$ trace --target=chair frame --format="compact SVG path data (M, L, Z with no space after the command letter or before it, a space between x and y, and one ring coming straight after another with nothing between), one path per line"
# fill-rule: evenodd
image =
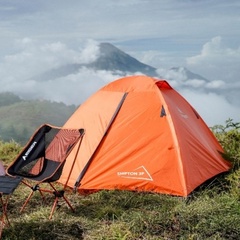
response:
M59 190L50 182L47 182L51 188L51 189L42 188L40 187L40 183L38 183L33 186L29 183L26 181L22 180L22 183L31 189L31 191L27 198L23 204L20 210L20 213L22 213L30 200L32 197L35 191L39 191L40 195L42 196L42 200L46 203L45 199L44 192L48 193L52 193L54 196L54 203L53 203L49 217L49 219L51 219L56 208L60 199L63 198L66 203L68 206L72 211L72 212L76 212L70 202L64 194L65 192L65 186L63 189Z

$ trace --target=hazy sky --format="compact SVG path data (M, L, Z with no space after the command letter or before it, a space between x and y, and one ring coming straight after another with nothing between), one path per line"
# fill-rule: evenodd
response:
M102 71L95 72L88 69L83 69L76 74L55 80L42 82L35 81L34 77L43 72L70 63L93 62L98 56L98 49L97 44L101 42L109 42L141 61L157 68L159 73L192 104L204 119L208 125L221 124L230 117L240 122L240 83L239 79L240 73L240 0L234 0L101 0L53 0L49 1L39 0L0 0L0 73L1 91L13 91L23 96L42 98L47 98L54 101L62 101L69 104L80 104L91 94L105 84L118 78L110 72ZM210 81L205 81L197 79L191 82L186 80L183 72L174 73L168 69L178 66L186 67L193 72L201 75Z

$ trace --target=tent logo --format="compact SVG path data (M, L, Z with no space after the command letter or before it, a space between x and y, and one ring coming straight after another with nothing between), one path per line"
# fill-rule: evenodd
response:
M182 117L186 119L188 118L188 115L184 113L181 109L177 107L177 109Z
M27 157L30 153L34 147L37 143L38 142L34 141L26 152L23 157L22 157L24 161L25 161Z
M150 174L146 169L144 166L141 166L137 168L132 171L125 171L117 172L117 176L125 178L134 179L139 179L144 180L153 181L153 180Z

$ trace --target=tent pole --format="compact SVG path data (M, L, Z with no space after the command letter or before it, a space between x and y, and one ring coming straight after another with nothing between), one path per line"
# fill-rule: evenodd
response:
M66 182L65 181L64 189L65 189L68 183L73 170L73 168L75 164L77 156L79 152L79 151L82 141L84 133L85 133L83 129L83 132L80 132L81 136L81 140L80 138L79 143L76 154L75 155L71 168Z

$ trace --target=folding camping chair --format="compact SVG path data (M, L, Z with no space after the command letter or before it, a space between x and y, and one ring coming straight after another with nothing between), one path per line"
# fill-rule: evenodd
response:
M53 193L55 198L49 218L51 219L58 202L59 198L63 198L72 211L74 210L67 198L64 195L64 191L66 187L66 183L62 190L57 190L52 183L56 181L60 178L67 157L79 140L78 151L80 147L84 131L83 129L64 129L45 124L38 129L14 161L7 169L7 173L12 176L20 176L28 180L37 182L38 183L32 186L28 181L21 181L26 185L31 188L31 192L21 208L20 212L22 212L35 191L39 191L42 196L43 200L45 200L43 192L48 192ZM48 183L51 189L44 189L40 187L40 183Z
M5 175L5 169L1 161L0 164L0 199L2 211L1 211L0 230L0 238L1 240L3 228L6 224L10 225L7 212L7 207L9 200L10 196L18 186L22 179L21 177L12 177ZM6 196L6 197L3 196L7 195Z

